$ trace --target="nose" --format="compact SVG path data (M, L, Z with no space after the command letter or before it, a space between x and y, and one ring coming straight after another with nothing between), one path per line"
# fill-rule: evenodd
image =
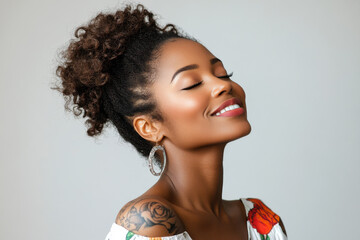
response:
M216 97L221 95L222 94L226 92L229 93L232 91L232 87L231 80L229 79L220 79L216 77L215 76L213 83L214 81L211 92L212 97Z

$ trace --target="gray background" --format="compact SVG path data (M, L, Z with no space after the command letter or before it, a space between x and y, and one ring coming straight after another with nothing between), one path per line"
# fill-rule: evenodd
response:
M247 94L248 116L252 126L252 134L230 143L226 148L225 163L224 198L259 197L283 218L290 239L356 239L359 222L360 182L360 126L360 25L360 1L342 0L269 0L195 1L185 0L179 1L143 1L144 5L159 15L161 23L174 23L198 39L217 56L223 60L228 70L234 72L233 79L243 86ZM101 137L94 139L87 136L83 118L76 119L64 110L62 97L50 88L56 64L56 52L70 40L76 27L86 22L101 10L112 10L123 5L121 1L20 0L1 2L0 9L0 149L0 239L62 240L67 239L104 239L118 211L124 203L141 194L156 181L145 166L144 161L129 144L123 142L112 128L108 128Z

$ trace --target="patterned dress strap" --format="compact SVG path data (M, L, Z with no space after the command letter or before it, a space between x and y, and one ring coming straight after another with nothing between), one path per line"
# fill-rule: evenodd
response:
M253 198L241 198L243 203L246 211L247 220L247 224L249 236L248 235L249 240L287 240L287 237L283 231L279 223L281 218L275 213L260 200Z

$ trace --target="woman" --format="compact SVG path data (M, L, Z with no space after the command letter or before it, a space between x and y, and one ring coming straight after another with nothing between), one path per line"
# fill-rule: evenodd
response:
M247 117L244 91L238 84L232 81L221 60L194 39L178 32L175 26L169 24L162 28L157 25L151 13L139 4L135 9L130 6L113 14L99 14L87 26L79 27L75 33L76 38L63 53L64 61L57 69L57 75L62 79L62 87L57 88L64 94L68 104L72 101L74 105L74 113L89 118L86 122L89 126L88 135L93 136L100 134L104 125L108 122L114 124L123 138L133 144L139 153L148 159L150 170L154 175L160 175L158 182L142 195L126 204L119 212L106 238L108 240L133 239L192 239L197 240L208 239L286 239L285 230L280 218L258 199L237 199L232 201L222 200L223 170L223 157L225 146L229 142L249 134L251 130ZM156 170L156 166L160 166L160 171Z

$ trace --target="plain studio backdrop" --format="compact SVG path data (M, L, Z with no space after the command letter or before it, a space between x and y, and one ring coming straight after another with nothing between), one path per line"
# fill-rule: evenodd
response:
M360 191L360 16L360 0L275 0L189 1L144 0L142 4L157 14L161 24L172 22L199 40L218 57L222 59L228 71L234 73L233 80L243 86L247 94L248 118L252 126L250 135L227 144L224 159L224 198L258 197L283 218L290 240L315 239L353 239L358 236ZM100 240L104 239L120 208L128 201L138 196L155 183L157 178L152 176L141 157L130 144L124 143L113 127L108 129L96 139L87 136L83 118L75 119L72 114L64 111L64 100L59 93L51 89L59 50L67 45L77 27L87 22L100 11L113 11L125 3L121 1L20 0L1 2L0 11L0 108L1 112L0 125L0 239L68 240L75 239Z

